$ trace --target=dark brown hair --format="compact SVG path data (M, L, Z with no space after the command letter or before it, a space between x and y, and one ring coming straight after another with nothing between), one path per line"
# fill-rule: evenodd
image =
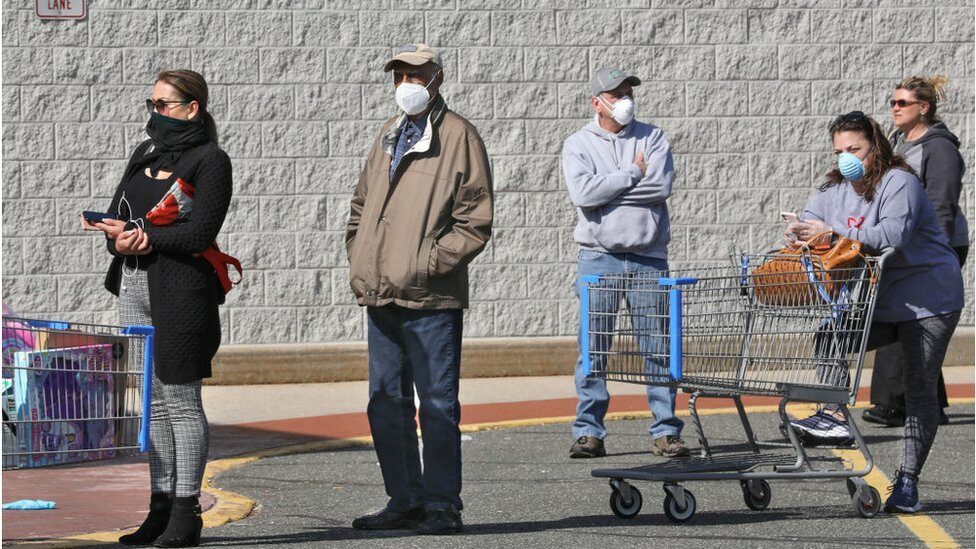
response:
M895 155L889 142L878 123L869 116L860 111L854 111L839 116L829 125L829 132L832 140L837 133L848 131L854 131L862 134L872 144L864 161L865 173L864 177L861 181L864 186L862 194L867 201L872 201L877 187L886 173L892 169L901 169L914 174L914 170L907 164L902 156ZM845 179L837 167L826 174L826 181L819 187L819 191L824 191L833 186L841 184Z
M202 75L194 71L185 69L161 71L156 78L156 82L162 81L170 85L180 93L183 100L198 102L200 115L205 125L207 132L215 144L219 141L215 122L208 110L208 103L209 95L207 83Z
M943 76L934 76L929 78L916 76L903 79L903 80L896 84L895 89L904 89L912 92L918 101L929 103L929 109L923 117L924 121L929 124L939 121L936 113L939 101L945 98L945 84L949 81Z

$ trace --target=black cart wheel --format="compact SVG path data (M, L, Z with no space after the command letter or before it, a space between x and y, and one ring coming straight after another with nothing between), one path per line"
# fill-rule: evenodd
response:
M685 504L684 508L679 507L674 497L669 493L666 494L663 506L665 515L672 521L676 523L682 523L686 522L692 518L696 511L696 501L691 491L684 490Z
M863 502L855 493L852 497L852 504L859 515L865 518L872 518L880 511L882 504L879 492L873 487L869 487L871 497L868 503Z
M622 519L629 519L634 518L638 514L642 507L642 496L640 492L636 487L628 485L630 494L630 501L625 501L624 497L620 490L614 488L611 493L609 502L612 513Z
M761 511L767 508L771 500L771 489L769 484L766 480L760 479L758 480L743 480L739 482L741 486L745 503L748 508L755 511ZM760 494L756 495L750 487L750 483L759 489Z

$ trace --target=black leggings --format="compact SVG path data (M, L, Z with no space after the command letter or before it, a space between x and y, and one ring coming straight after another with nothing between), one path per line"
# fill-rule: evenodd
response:
M939 425L939 412L937 383L948 345L960 316L960 311L926 318L894 323L876 322L872 323L866 349L871 350L881 346L895 344L902 349L907 367L903 368L902 384L906 389L906 416L902 466L901 470L916 477L920 473L934 440ZM842 361L825 361L818 369L818 380L836 386L849 385L849 368L847 363ZM815 347L819 356L840 356L827 351L829 345L854 345L858 337L849 337L843 331L837 332L822 331L815 338ZM842 353L855 352L858 349L843 349ZM827 405L828 409L838 407Z
M871 404L888 407L902 413L906 410L905 397L905 391L903 383L903 367L905 358L900 345L888 345L877 349L872 374L870 400ZM949 406L943 373L940 371L938 383L938 395L940 407L945 408ZM960 266L964 265L968 254L969 246L962 246L953 248L957 255Z

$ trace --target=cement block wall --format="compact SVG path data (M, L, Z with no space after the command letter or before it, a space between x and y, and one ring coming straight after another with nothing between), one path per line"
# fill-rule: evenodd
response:
M623 66L645 79L637 94L638 117L661 126L673 144L677 175L671 206L673 224L672 267L725 258L731 246L757 251L780 239L779 210L800 210L831 163L825 127L836 114L860 108L890 126L887 105L893 83L907 75L940 73L950 77L950 100L940 109L949 127L961 137L969 166L962 202L973 224L974 78L974 1L930 0L605 0L359 0L90 0L88 17L80 21L40 21L31 0L2 0L3 297L21 315L116 323L114 298L100 286L109 258L100 239L78 231L78 211L106 208L129 153L144 137L145 105L156 71L185 66L204 73L211 85L211 108L235 170L235 197L221 237L222 246L243 260L248 273L222 309L225 343L323 343L364 340L363 315L348 290L343 231L350 196L368 148L383 120L395 113L391 84L381 65L397 44L423 40L441 49L447 81L443 91L451 108L472 120L484 137L492 160L497 193L495 238L471 269L473 302L466 319L466 337L565 336L576 332L574 217L558 165L561 142L589 119L586 82L595 69L608 63ZM973 324L973 262L966 267L967 305L962 324Z

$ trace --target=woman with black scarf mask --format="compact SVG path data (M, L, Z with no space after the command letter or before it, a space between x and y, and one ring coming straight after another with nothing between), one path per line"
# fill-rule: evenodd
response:
M126 325L151 325L155 327L150 437L151 501L149 515L137 531L119 539L125 545L154 544L159 547L198 546L202 526L199 493L207 455L209 434L201 399L201 379L211 376L211 361L221 343L218 307L225 299L214 268L199 255L214 243L228 210L232 192L232 171L228 155L218 147L215 123L207 110L208 88L202 75L186 69L160 72L146 105L151 117L145 129L150 138L135 148L108 211L119 216L94 225L106 234L108 251L114 256L104 285L119 298L121 322ZM162 199L178 178L195 188L190 216L171 225L155 226L145 216Z

